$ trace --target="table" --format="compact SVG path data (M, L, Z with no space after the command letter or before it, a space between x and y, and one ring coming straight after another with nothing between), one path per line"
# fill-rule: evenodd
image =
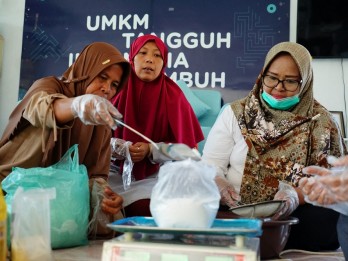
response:
M90 241L88 245L84 246L77 247L71 248L59 249L53 250L53 256L55 261L100 261L102 256L102 252L104 240L93 240L95 241Z

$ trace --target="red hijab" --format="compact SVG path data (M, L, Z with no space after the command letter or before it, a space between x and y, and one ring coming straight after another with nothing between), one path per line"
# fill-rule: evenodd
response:
M132 43L129 56L129 60L132 68L127 86L115 97L113 103L116 107L124 116L124 122L156 142L175 143L183 143L193 148L204 138L199 122L186 98L178 85L164 74L165 67L167 63L168 51L161 39L153 35L145 35L138 38ZM142 47L147 41L154 41L160 51L163 58L163 67L159 76L154 80L150 82L146 82L139 79L134 70L134 64L133 59ZM159 169L159 164L153 164L147 159L134 164L133 170L133 174L136 180L141 180L154 173ZM146 141L126 128L119 128L115 131L114 136L134 143Z

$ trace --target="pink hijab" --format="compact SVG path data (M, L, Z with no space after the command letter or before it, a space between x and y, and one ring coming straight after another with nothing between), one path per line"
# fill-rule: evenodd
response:
M132 68L127 86L114 98L113 103L116 107L124 116L124 122L156 142L175 143L183 143L193 148L204 138L199 122L186 98L178 85L167 76L164 73L167 62L168 52L167 48L159 37L152 35L145 35L138 38L132 43L129 56L129 60ZM154 81L149 82L145 82L138 78L134 70L134 65L133 60L144 44L149 41L154 41L159 49L163 58L164 65L160 74ZM158 164L152 164L147 158L139 163L135 163L133 169L133 174L136 180L141 180L154 173L159 169ZM142 138L125 128L117 128L113 136L135 143L140 141L145 142Z

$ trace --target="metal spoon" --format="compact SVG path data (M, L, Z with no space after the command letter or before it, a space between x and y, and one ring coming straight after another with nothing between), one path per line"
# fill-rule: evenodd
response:
M125 127L138 135L150 143L158 150L159 150L159 148L157 144L149 138L126 124L122 121L118 119L114 118L115 121L118 126L120 126L120 125Z
M124 121L114 118L115 122L116 122L117 126L121 127L123 126L127 128L141 137L152 144L160 153L174 160L183 160L189 158L193 159L194 160L200 160L201 158L200 154L199 153L196 149L192 149L190 148L185 144L180 143L168 144L160 144L161 148L153 141L149 138L144 135L123 122Z

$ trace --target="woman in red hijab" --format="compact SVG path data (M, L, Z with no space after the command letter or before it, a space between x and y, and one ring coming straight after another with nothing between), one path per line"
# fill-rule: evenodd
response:
M152 35L145 35L138 38L132 43L129 56L129 60L132 68L128 82L128 86L119 93L112 102L124 117L124 122L151 139L157 143L161 142L168 143L183 143L192 148L196 147L198 142L204 139L199 122L186 98L178 85L165 74L165 69L167 62L168 52L167 48L159 37ZM133 178L137 181L145 179L158 172L160 165L151 160L151 145L142 138L125 128L117 128L113 136L133 143L129 147L130 154L134 164L132 174ZM139 208L136 201L125 208L127 216L138 215L150 215L149 208L149 195L139 195L139 198L145 199L145 201L138 201L145 203ZM132 210L145 210L140 212ZM123 195L126 200L127 195Z

